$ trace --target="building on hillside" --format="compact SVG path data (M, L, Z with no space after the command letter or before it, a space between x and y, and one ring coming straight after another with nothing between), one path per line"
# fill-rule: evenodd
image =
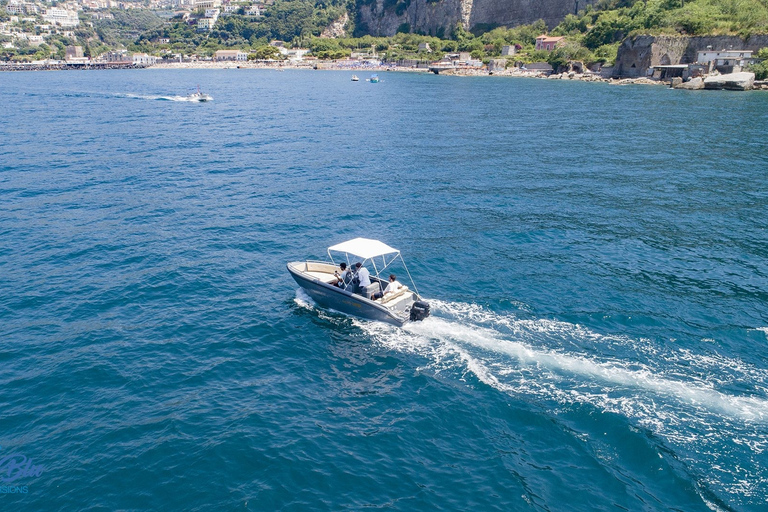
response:
M501 56L511 56L516 54L516 49L515 45L504 45L506 46L502 46L501 52Z
M212 29L215 24L216 20L211 18L200 18L197 23L197 31L208 31L212 30Z
M34 47L41 45L44 41L43 35L39 35L29 34L27 37L28 44L31 46L36 46Z
M217 50L214 55L214 61L247 61L248 54L240 50Z
M17 15L25 13L23 2L16 0L10 0L6 6L5 5L5 10L8 14L13 15Z
M40 5L33 3L28 2L24 4L24 10L26 14L38 14L42 12L42 9Z
M428 42L423 42L418 44L418 51L421 52L427 52L431 54L432 50Z
M220 8L222 4L221 0L195 0L194 5L194 9L209 9Z
M721 50L719 51L707 50L697 52L697 63L706 65L708 74L717 71L724 74L740 72L748 66L755 63L756 59L753 58L753 52L750 50Z
M536 38L535 50L552 51L558 46L564 43L565 39L564 37L552 37L545 35L541 35Z
M303 60L303 57L311 51L309 49L301 48L293 48L289 49L284 47L279 47L280 53L287 59L293 61L299 61Z
M50 23L64 27L77 27L79 24L79 20L77 12L64 9L54 8L48 8L43 16L42 14L43 19Z
M245 14L249 16L260 17L261 15L261 11L259 6L257 5L252 5L248 7L247 7L245 11Z
M69 61L73 59L82 58L84 57L83 48L80 46L67 46L65 52L65 61Z

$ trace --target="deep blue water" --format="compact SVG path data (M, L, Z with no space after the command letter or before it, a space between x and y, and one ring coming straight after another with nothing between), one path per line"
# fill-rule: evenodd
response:
M569 510L768 510L768 95L498 78L465 78L385 73L380 84L352 83L344 72L228 70L7 73L0 75L0 457L2 510ZM374 237L401 249L422 295L432 302L433 317L402 329L353 319L314 306L287 275L286 261L324 258L327 246L356 236ZM215 98L211 104L174 101L198 85ZM9 465L23 456L39 469L23 476Z

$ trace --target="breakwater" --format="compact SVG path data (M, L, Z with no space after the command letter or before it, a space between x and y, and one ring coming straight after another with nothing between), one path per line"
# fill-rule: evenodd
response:
M0 63L0 71L36 71L81 70L96 70L119 69L137 69L146 68L146 65L139 65L131 63L90 63L86 64L78 63L65 63Z

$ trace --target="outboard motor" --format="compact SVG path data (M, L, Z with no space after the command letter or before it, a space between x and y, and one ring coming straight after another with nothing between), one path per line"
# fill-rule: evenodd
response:
M430 306L427 302L423 301L415 301L412 306L410 312L410 321L420 321L424 319L429 316L430 312Z

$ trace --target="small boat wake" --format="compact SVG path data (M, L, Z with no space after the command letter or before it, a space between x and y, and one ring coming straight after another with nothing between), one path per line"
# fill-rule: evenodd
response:
M194 103L205 102L196 97L192 97L192 95L185 96L171 95L173 96L163 95L142 95L130 94L125 94L116 95L119 97L142 100L159 101L184 102L190 102ZM212 97L209 99L204 101L212 101Z
M626 417L630 422L662 438L695 473L700 482L722 494L732 494L738 500L768 494L768 469L760 460L768 449L768 370L754 367L739 360L682 349L661 349L650 340L597 333L579 325L554 320L517 318L514 314L498 314L475 305L430 300L434 316L399 328L382 323L353 319L353 323L384 349L412 355L423 361L421 369L471 383L477 382L557 414L568 414L577 403ZM304 301L305 307L312 308L312 299L297 297L297 302ZM328 314L329 321L339 321Z

